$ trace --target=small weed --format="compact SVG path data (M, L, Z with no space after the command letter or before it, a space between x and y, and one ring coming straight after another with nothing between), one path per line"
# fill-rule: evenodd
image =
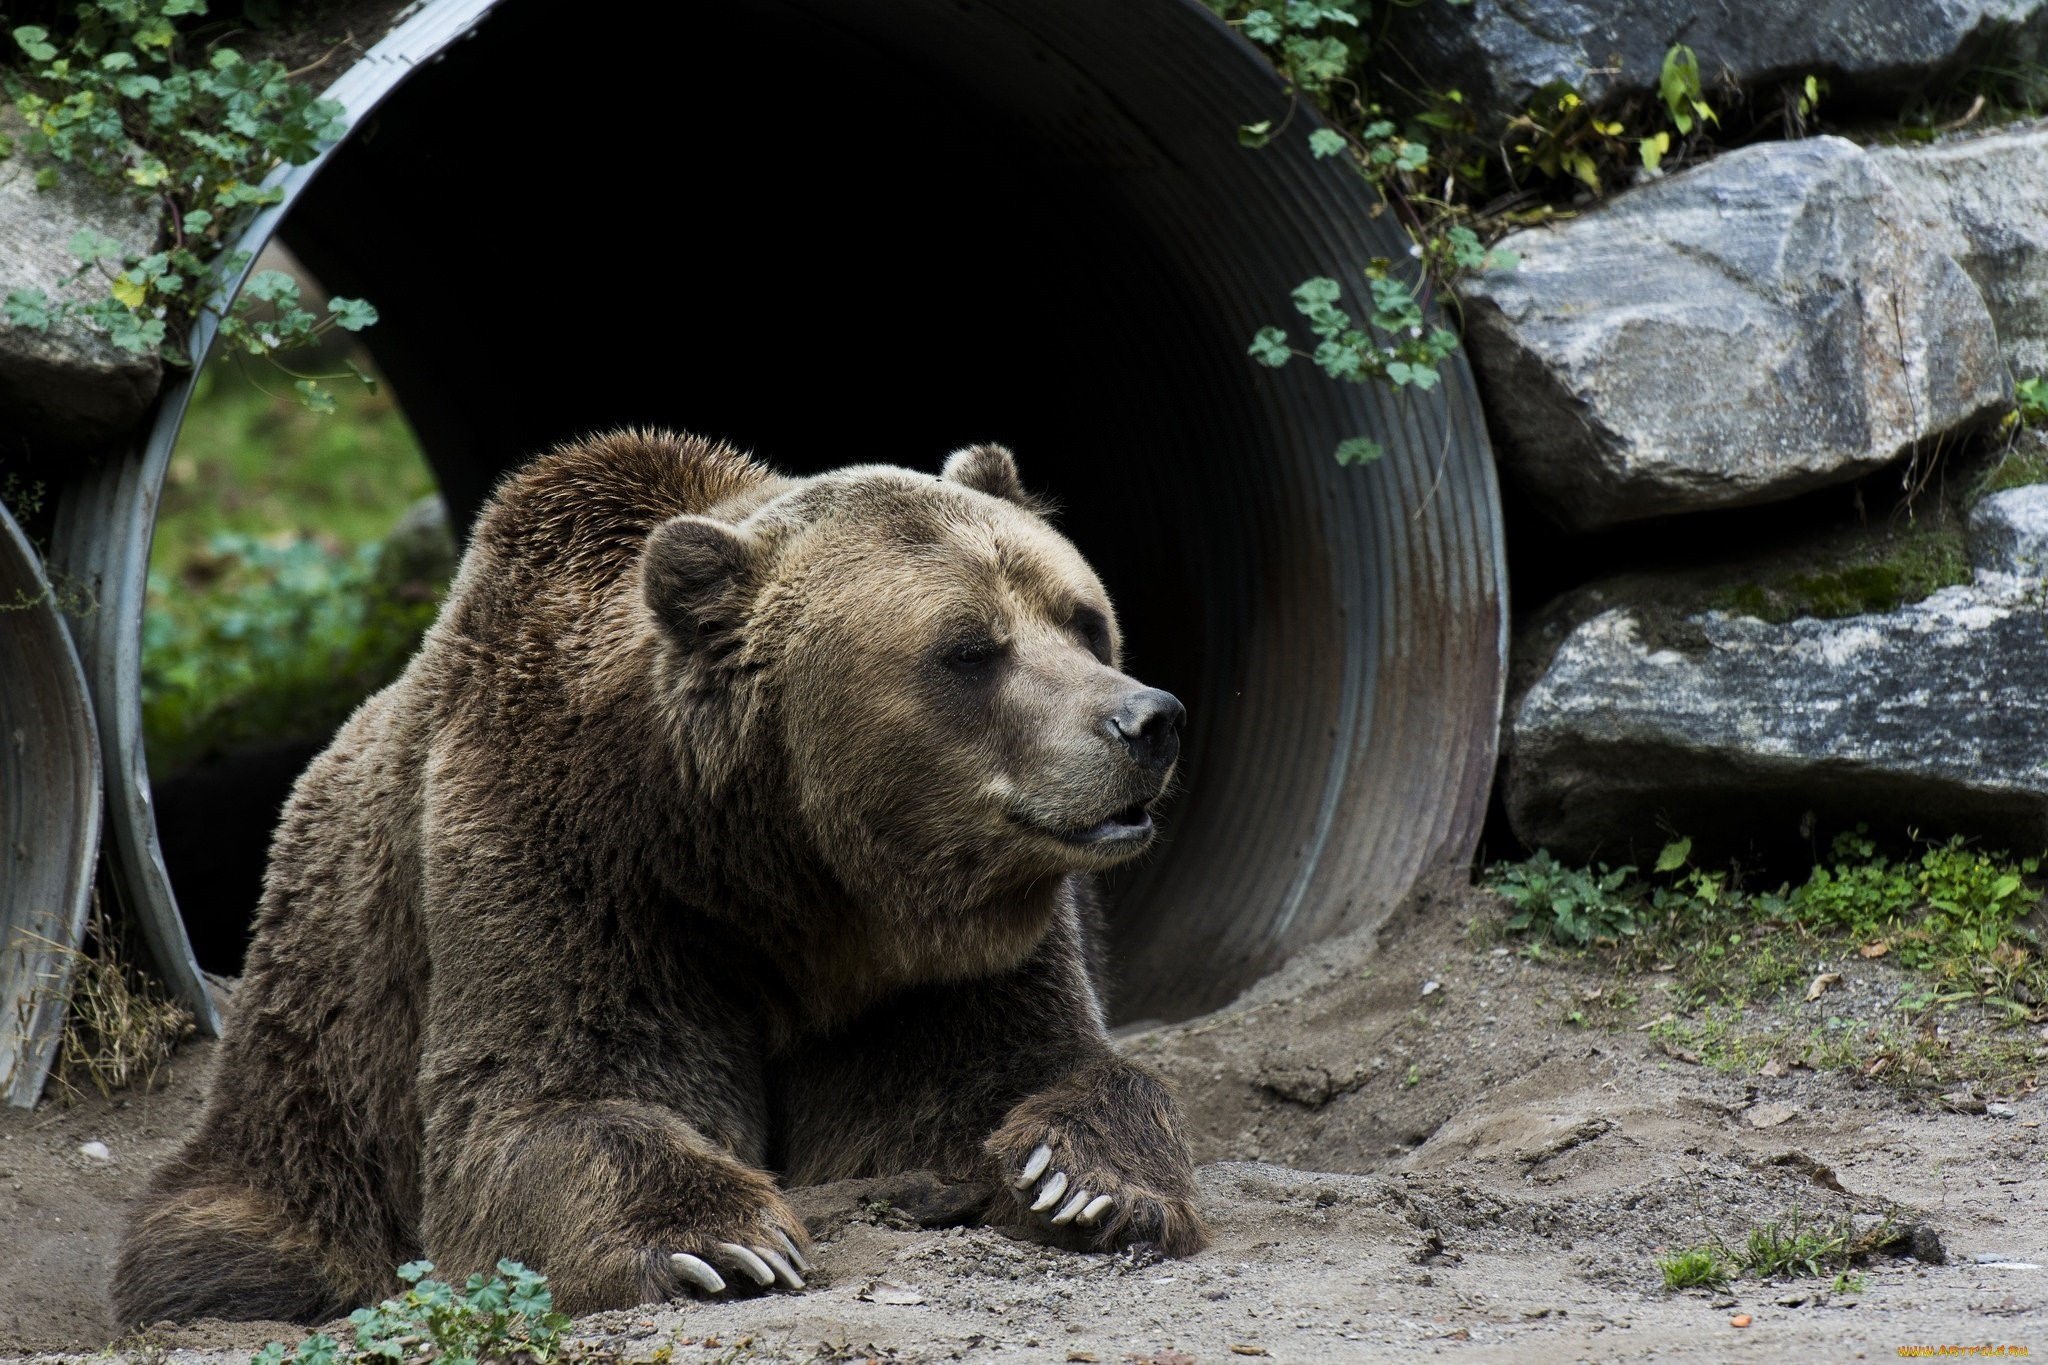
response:
M1900 1235L1889 1219L1859 1235L1847 1217L1826 1223L1809 1220L1794 1206L1783 1218L1751 1228L1739 1245L1731 1246L1720 1240L1686 1249L1657 1260L1666 1290L1721 1287L1736 1277L1764 1280L1830 1277L1834 1293L1861 1293L1868 1281L1853 1269L1865 1256L1897 1244Z
M1632 865L1610 870L1604 863L1593 868L1572 868L1556 861L1547 851L1539 851L1526 862L1493 868L1491 886L1517 909L1506 925L1511 931L1534 930L1557 941L1578 946L1636 933L1635 904L1624 889L1636 870Z
M1411 1063L1404 1075L1401 1083L1404 1088L1414 1088L1420 1084L1422 1077L1419 1063Z
M1846 1219L1825 1227L1805 1222L1795 1207L1782 1222L1772 1222L1752 1229L1735 1259L1741 1273L1764 1279L1816 1277L1846 1269L1854 1236L1853 1228Z
M2015 414L2021 426L2037 427L2048 423L2048 378L2034 376L2015 382Z
M1775 1053L1781 1039L1744 1032L1740 1010L1708 1008L1696 1021L1672 1016L1657 1020L1648 1031L1651 1039L1678 1060L1694 1063L1715 1071L1737 1074L1754 1073Z
M1719 1248L1714 1246L1699 1246L1661 1258L1657 1262L1666 1290L1676 1291L1694 1288L1716 1288L1726 1285L1731 1278L1727 1261Z
M401 1296L351 1313L352 1345L318 1332L291 1348L272 1341L252 1358L252 1365L365 1365L369 1362L470 1362L513 1359L547 1363L560 1353L569 1318L554 1311L552 1295L543 1276L512 1260L501 1260L494 1274L472 1274L461 1289L431 1278L432 1263L417 1260L398 1268L397 1275L410 1286Z

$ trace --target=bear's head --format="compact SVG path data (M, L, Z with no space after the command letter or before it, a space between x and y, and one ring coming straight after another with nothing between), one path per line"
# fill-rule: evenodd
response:
M643 561L643 593L665 639L664 694L687 736L701 801L747 800L802 848L769 855L806 857L828 869L882 955L873 965L905 979L944 979L998 970L1022 960L1044 934L1063 878L1128 862L1154 841L1153 810L1173 778L1184 714L1180 701L1121 672L1118 622L1098 576L1023 490L1010 452L981 445L952 455L937 478L890 466L858 466L805 480L777 480L743 503L666 521L650 536Z

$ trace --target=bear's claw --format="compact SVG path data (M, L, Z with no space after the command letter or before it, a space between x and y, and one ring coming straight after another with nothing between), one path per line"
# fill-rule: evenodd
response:
M725 1281L711 1265L696 1256L683 1253L675 1253L670 1256L671 1267L688 1283L708 1294L717 1294L725 1289Z
M1071 1183L1064 1169L1045 1174L1053 1156L1050 1147L1041 1143L1031 1154L1013 1183L1015 1190L1024 1191L1044 1177L1028 1207L1032 1213L1044 1213L1058 1207L1048 1220L1055 1226L1094 1226L1114 1205L1114 1197L1078 1188L1062 1203Z
M806 1289L804 1275L813 1268L810 1260L787 1232L772 1226L763 1231L764 1242L750 1245L720 1240L703 1249L703 1256L674 1251L667 1260L675 1275L690 1288L706 1295L722 1295L728 1290L728 1275L738 1274L762 1289Z

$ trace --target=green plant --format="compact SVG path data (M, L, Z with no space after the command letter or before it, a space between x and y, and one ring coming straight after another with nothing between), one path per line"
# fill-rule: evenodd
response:
M263 183L274 167L305 164L344 131L340 104L315 98L276 60L249 60L224 45L203 48L179 25L205 14L205 0L88 0L75 6L75 24L62 36L41 25L18 25L11 34L27 65L6 73L5 90L28 127L15 151L34 163L37 187L54 188L64 167L150 204L159 225L158 240L139 250L88 229L68 244L79 265L54 298L42 289L15 289L3 302L10 322L36 331L75 321L131 353L160 349L170 364L185 363L184 337L203 312L216 312L223 341L247 354L275 360L338 327L353 332L375 323L376 311L362 299L332 298L323 317L306 310L292 277L273 271L256 274L223 313L222 297L250 258L227 247L260 211L281 199L280 189ZM301 401L321 409L333 402L319 376L293 374ZM105 285L99 294L81 298L67 287L91 276Z
M161 573L150 574L150 610L145 614L142 668L143 715L152 761L159 771L173 770L207 754L256 740L321 735L345 717L362 696L396 676L438 609L432 591L387 583L378 573L380 544L341 549L303 535L273 541L224 532L212 538L201 595L181 592Z
M2015 410L2019 423L2024 426L2033 427L2048 423L2048 378L2033 376L2015 382Z
M1727 1262L1720 1248L1711 1245L1690 1248L1658 1259L1656 1263L1666 1289L1676 1291L1694 1288L1716 1288L1726 1285L1731 1278Z
M1929 1004L1979 998L2022 1017L2048 1002L2048 975L2043 972L2040 944L2022 923L2042 902L2041 893L2027 884L2040 870L2040 860L1972 849L1959 837L1924 848L1919 857L1895 860L1880 854L1862 826L1833 842L1833 863L1816 866L1808 882L1794 893L1788 905L1794 918L1862 944L1875 945L1902 965L1930 975L1936 988Z
M1637 933L1636 900L1624 889L1636 870L1632 865L1611 869L1602 864L1594 868L1572 868L1557 861L1545 850L1520 863L1494 866L1488 883L1516 909L1507 926L1514 931L1533 930L1558 941L1581 946L1600 940Z
M432 1361L436 1365L473 1365L477 1362L516 1359L547 1363L561 1352L569 1319L556 1311L545 1277L512 1260L500 1260L494 1274L472 1274L461 1289L429 1277L434 1268L429 1261L415 1261L399 1267L396 1274L409 1286L400 1296L350 1314L351 1344L317 1332L290 1349L282 1342L271 1342L252 1357L252 1365L326 1365Z
M1372 260L1361 271L1372 305L1361 325L1339 306L1345 285L1328 277L1309 278L1294 289L1294 302L1316 340L1313 350L1297 350L1283 326L1263 326L1252 339L1249 355L1277 369L1298 356L1310 359L1333 379L1428 393L1440 382L1439 366L1459 345L1456 332L1424 323L1431 289L1450 287L1461 272L1513 268L1513 253L1488 249L1471 225L1471 209L1455 197L1442 197L1432 181L1440 175L1430 147L1432 137L1462 125L1457 91L1438 96L1435 107L1402 122L1373 94L1365 66L1373 47L1360 22L1371 10L1362 0L1206 0L1212 8L1265 50L1295 96L1313 103L1328 122L1306 134L1313 156L1341 163L1372 185L1397 214L1411 240L1412 277L1387 260ZM1342 465L1368 463L1384 454L1378 443L1361 436L1343 440L1334 452ZM1264 147L1292 121L1292 107L1287 118L1243 125L1238 138L1247 147Z
M1775 1221L1753 1228L1734 1258L1739 1271L1762 1279L1816 1277L1847 1270L1853 1253L1854 1229L1846 1219L1824 1226L1807 1222L1796 1207L1790 1210L1782 1222Z

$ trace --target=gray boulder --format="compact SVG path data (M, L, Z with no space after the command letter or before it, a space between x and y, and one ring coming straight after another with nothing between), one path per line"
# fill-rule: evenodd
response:
M78 324L63 324L41 332L14 324L0 311L0 427L22 436L73 445L95 442L135 427L149 407L162 377L157 354L128 354ZM105 281L89 278L62 290L58 283L78 268L67 244L79 231L89 229L143 252L154 248L157 230L155 215L83 176L66 171L53 189L36 190L34 172L15 158L0 176L0 298L17 289L40 289L50 296L88 301L104 293ZM19 136L19 117L11 109L0 115L0 131Z
M1974 509L1969 530L1977 562L1975 579L1891 612L1775 623L1715 610L1678 616L1627 604L1607 607L1570 630L1509 716L1504 795L1518 837L1567 856L1618 855L1652 846L1671 828L1740 840L1751 830L1787 834L1808 811L1838 822L1866 818L1931 832L1969 831L2030 849L2048 846L2048 598L2042 575L2048 562L2048 485L1996 493Z
M2032 580L2048 579L2048 485L2036 484L2001 491L1985 497L1970 511L1969 542L1971 561L1980 574L2009 575Z
M2002 351L2015 379L2048 375L2048 122L2035 122L1976 136L1954 138L1929 145L1872 149L1871 156L1882 173L1899 189L1904 205L1916 216L1932 243L1956 259L1979 287L1998 330Z
M2009 66L2040 60L2048 45L2048 4L2040 0L1749 0L1741 4L1692 0L1475 0L1469 7L1438 4L1393 7L1396 23L1387 46L1399 54L1404 87L1460 90L1489 132L1525 110L1546 85L1562 80L1592 102L1655 94L1665 52L1679 42L1695 49L1705 80L1754 89L1801 80L1810 74L1828 78L1835 100L1875 100L1894 106L1913 91L1992 57Z
M1869 153L1832 137L1751 146L1636 190L1560 225L1514 234L1501 244L1522 256L1518 269L1481 275L1465 288L1469 349L1485 393L1490 427L1504 466L1565 525L1582 529L1663 514L1760 503L1855 477L1900 457L1921 442L1966 431L2007 410L2011 389L1991 318L1974 282L1908 211Z

